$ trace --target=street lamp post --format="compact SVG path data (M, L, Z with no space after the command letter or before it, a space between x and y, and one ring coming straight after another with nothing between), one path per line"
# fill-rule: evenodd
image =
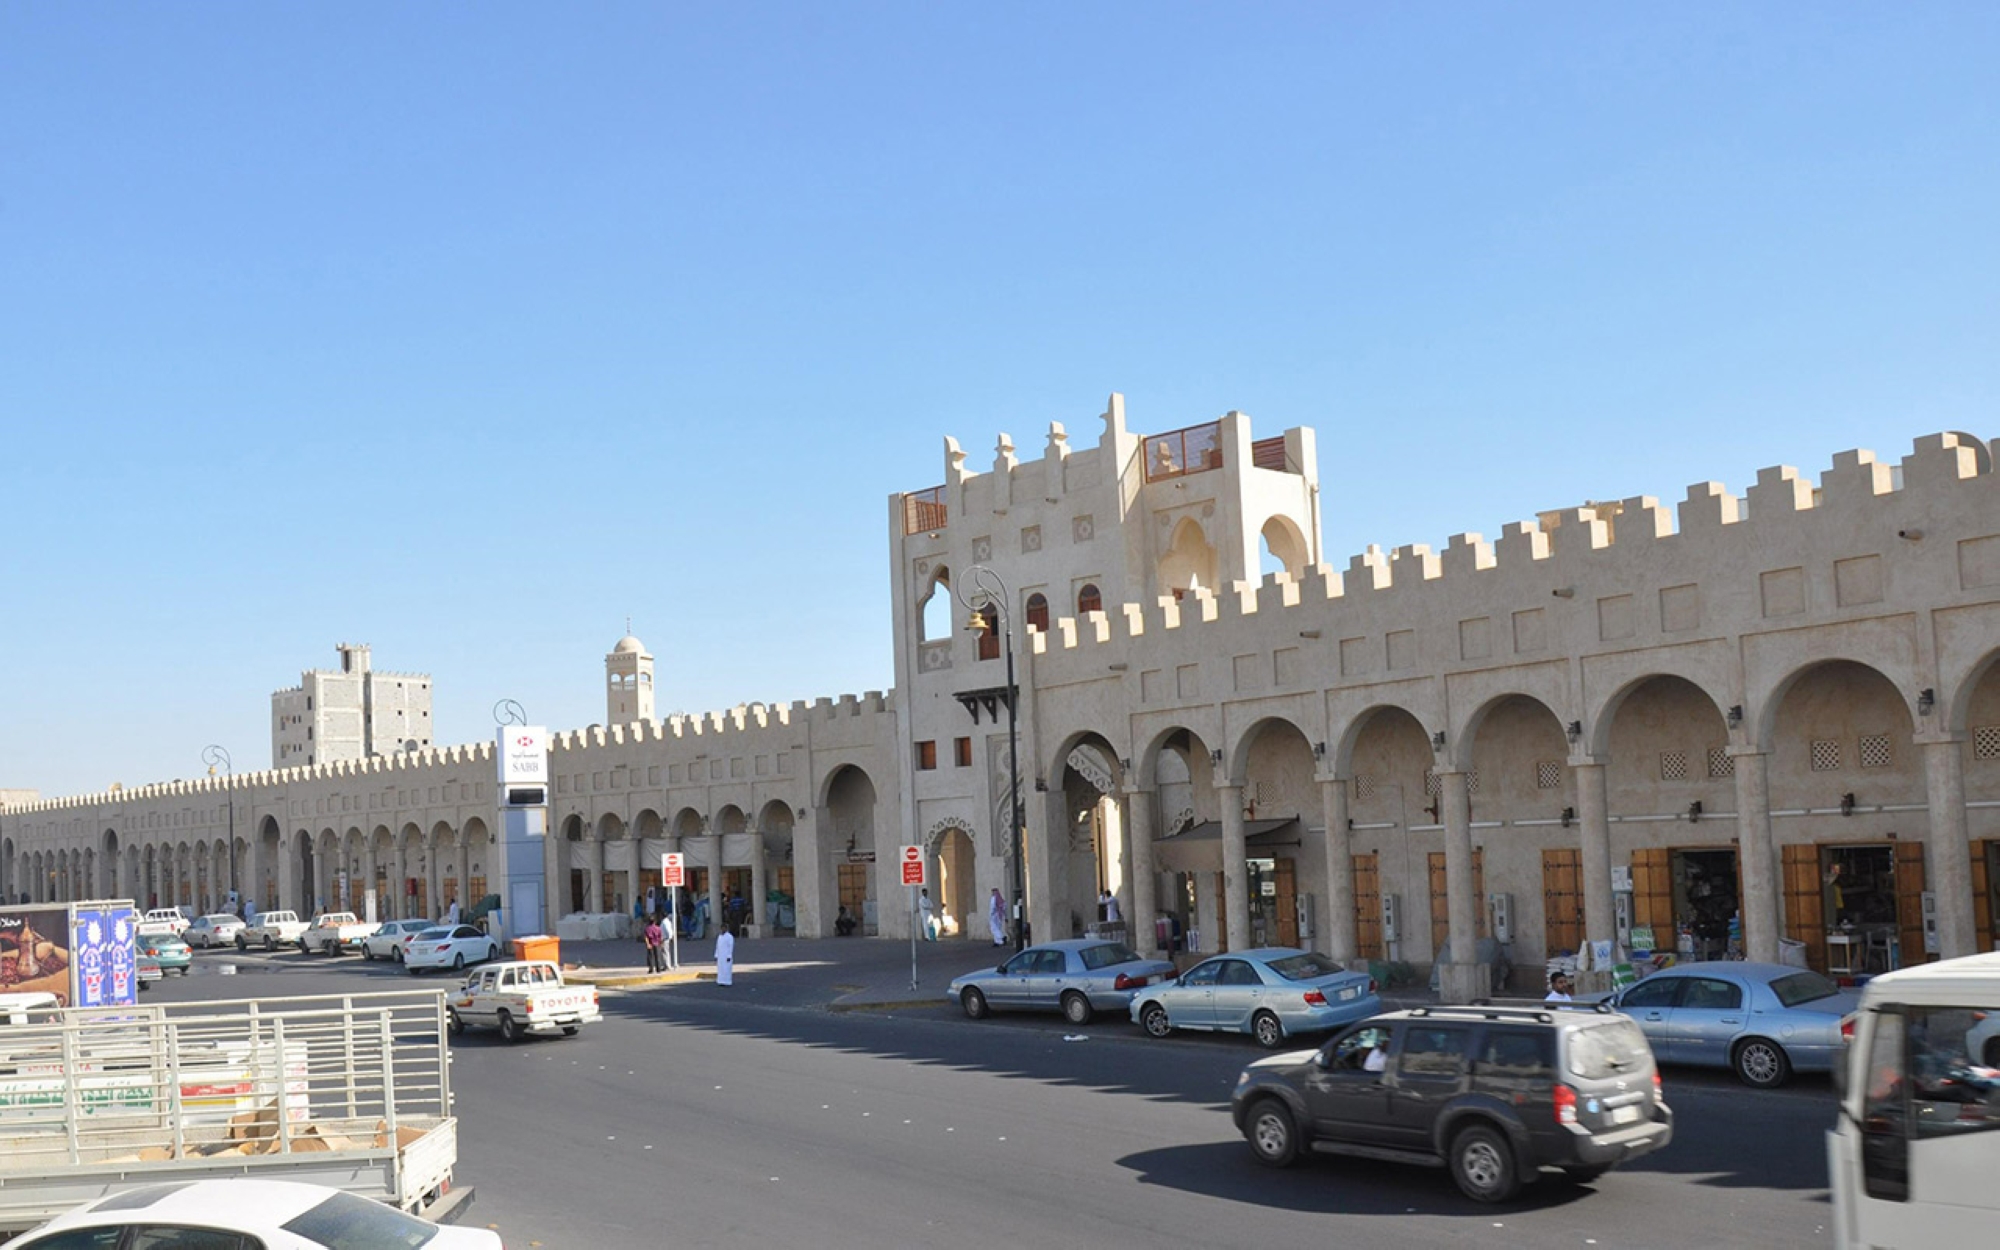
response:
M211 744L203 748L202 757L212 777L219 766L224 776L228 808L228 854L229 888L240 910L243 902L238 883L237 852L234 836L234 819L232 762L229 752L221 745Z
M1025 948L1025 874L1024 827L1020 806L1020 780L1017 715L1018 689L1012 640L1009 588L990 567L975 564L965 569L962 578L952 586L969 613L967 631L983 635L988 627L983 610L994 610L1000 622L1006 667L1010 780L1009 810L1014 865L1015 951ZM974 595L966 595L961 587L970 583ZM985 605L984 609L974 602L975 595Z

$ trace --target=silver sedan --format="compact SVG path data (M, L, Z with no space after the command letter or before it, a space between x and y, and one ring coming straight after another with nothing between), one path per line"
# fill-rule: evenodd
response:
M1147 986L1132 997L1130 1017L1154 1037L1166 1037L1175 1027L1248 1033L1269 1049L1292 1036L1329 1030L1378 1013L1382 1007L1371 976L1349 971L1327 956L1294 948L1261 948L1217 956L1193 967L1172 983Z
M1097 1010L1127 1010L1133 992L1157 979L1173 977L1173 965L1165 961L1145 959L1121 942L1093 939L1075 939L1044 944L1021 951L998 968L966 974L952 981L945 994L974 1019L985 1017L993 1008L1057 1009L1074 1025L1088 1024Z
M1643 979L1611 996L1610 1004L1639 1023L1659 1062L1730 1067L1744 1083L1764 1089L1782 1084L1793 1071L1830 1071L1844 1050L1841 1020L1858 1008L1858 996L1817 973L1791 966L1734 961L1711 961L1676 965Z

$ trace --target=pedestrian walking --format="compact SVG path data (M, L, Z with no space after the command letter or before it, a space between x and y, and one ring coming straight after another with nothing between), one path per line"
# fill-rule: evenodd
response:
M448 907L444 924L455 926L459 923L460 911L458 900L454 897Z
M919 906L921 915L922 933L925 941L936 941L938 934L934 905L927 888L923 888L920 893Z
M1006 915L1006 906L999 887L994 887L991 892L989 903L989 927L994 947L1006 945L1005 931Z
M733 972L735 937L728 928L724 927L719 932L715 946L716 980L719 986L727 987L733 985Z
M648 918L643 934L647 957L648 971L652 973L666 972L664 951L665 935L657 915L656 915Z
M1104 897L1104 918L1107 923L1117 924L1122 922L1122 916L1116 893L1106 890Z

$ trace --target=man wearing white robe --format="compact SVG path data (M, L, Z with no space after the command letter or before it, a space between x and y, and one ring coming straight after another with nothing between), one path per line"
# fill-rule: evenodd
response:
M989 926L993 944L995 947L1005 945L1006 907L999 888L995 886L991 892L989 903Z
M715 950L716 978L718 986L733 986L733 960L735 939L729 928L723 927L716 940Z

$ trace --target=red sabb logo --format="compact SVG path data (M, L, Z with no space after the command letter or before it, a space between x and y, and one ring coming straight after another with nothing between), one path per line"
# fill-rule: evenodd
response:
M523 747L532 747L535 741L533 737L524 735L517 739L517 745Z

